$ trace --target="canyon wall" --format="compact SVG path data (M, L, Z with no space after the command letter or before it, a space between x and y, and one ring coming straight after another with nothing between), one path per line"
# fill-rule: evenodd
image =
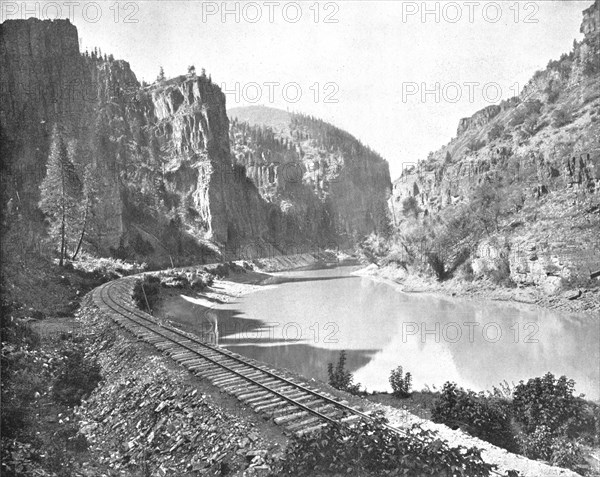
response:
M245 174L258 188L262 197L277 209L271 216L273 227L279 239L294 235L303 230L319 242L351 244L372 232L385 232L390 219L387 209L387 201L391 193L391 184L388 163L349 134L326 122L307 116L261 106L233 108L229 113L232 118L231 129L231 141L236 162Z
M472 252L472 263L475 271L495 266L495 257L508 253L511 278L517 283L541 285L551 292L564 279L578 275L587 276L600 267L600 93L598 80L600 73L599 2L584 10L581 30L585 39L574 44L572 51L549 63L545 70L536 72L519 96L485 108L471 116L460 120L455 138L410 170L405 171L394 183L390 205L397 228L407 227L415 212L415 206L420 217L441 218L453 207L474 207L473 195L498 191L497 202L502 201L504 208L499 230L495 231Z
M67 20L8 20L1 25L0 62L4 73L0 99L3 211L16 210L34 221L41 219L38 207L40 185L44 177L53 131L56 127L67 143L73 163L80 176L92 169L98 182L94 234L86 237L86 247L102 254L111 253L130 258L143 258L148 255L191 256L226 248L234 250L248 242L338 244L373 231L378 224L366 214L370 210L382 210L391 186L386 162L379 159L370 164L371 157L346 158L357 163L358 175L339 178L335 202L329 201L317 190L301 185L295 188L280 170L261 171L239 159L231 150L243 147L230 142L230 128L224 96L219 87L204 75L189 74L141 86L127 62L106 55L79 53L77 28ZM265 190L265 181L279 180L279 190L295 191L274 200ZM362 182L370 168L377 169L382 180Z

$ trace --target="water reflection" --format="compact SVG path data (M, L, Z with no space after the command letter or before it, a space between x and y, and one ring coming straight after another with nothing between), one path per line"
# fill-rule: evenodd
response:
M244 297L218 311L220 344L250 357L294 370L306 376L326 380L327 363L336 361L339 350L348 350L348 368L355 373L355 381L362 383L370 390L389 390L388 377L391 369L401 365L413 374L413 387L420 390L425 384L440 386L449 379L474 390L489 389L503 380L515 382L549 372L575 379L577 391L592 399L600 398L600 322L588 318L502 303L438 298L423 294L402 294L385 284L350 275L351 268L344 267L330 270L291 272L277 275L278 285Z

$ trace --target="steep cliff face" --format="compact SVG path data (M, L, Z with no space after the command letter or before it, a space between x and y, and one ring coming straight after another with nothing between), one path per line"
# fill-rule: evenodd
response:
M43 21L33 19L4 22L1 26L0 62L5 73L0 100L3 184L3 208L10 200L25 216L36 217L40 183L44 177L53 128L57 125L71 152L71 158L81 177L91 170L99 183L92 217L96 224L86 238L86 246L99 252L131 257L199 255L208 247L235 249L250 241L298 244L317 241L334 245L374 230L381 215L391 183L386 161L366 155L332 154L337 162L352 165L354 172L327 186L317 170L301 170L299 182L294 179L296 165L273 167L264 156L253 162L240 157L239 151L253 149L241 137L231 136L224 94L207 76L185 75L142 87L126 61L79 53L77 30L68 20ZM319 162L308 136L296 146L305 145L311 158L297 165ZM346 134L349 145L357 141Z
M581 29L586 38L574 45L572 52L548 64L546 70L537 72L518 97L483 109L469 118L460 119L455 139L394 181L393 198L390 203L396 222L400 227L414 214L414 203L423 216L442 216L448 208L472 203L474 191L497 190L501 198L508 204L502 228L472 253L474 270L495 266L490 256L498 256L501 250L509 249L511 274L513 281L539 285L551 290L557 287L561 279L578 274L585 275L600 267L600 252L597 238L600 230L599 204L600 200L600 93L598 86L600 47L598 21L599 2L585 10Z
M26 21L6 21L0 27L0 62L3 72L2 88L0 101L2 174L3 186L3 206L10 198L31 215L39 199L39 185L44 176L53 126L58 124L69 142L82 143L89 140L89 133L95 126L95 105L110 101L116 76L127 82L137 83L126 62L115 62L114 70L122 74L106 75L113 70L102 68L79 53L77 29L68 20L42 21L33 18ZM106 247L116 247L123 232L120 195L117 184L105 176L101 190L104 206L101 213L106 231L103 241ZM111 164L103 164L108 170Z
M275 206L270 215L272 227L280 241L292 237L303 229L314 241L344 242L348 244L357 238L373 232L382 232L389 220L386 203L391 191L388 163L347 133L318 119L265 107L247 107L230 109L233 153L238 164L243 167L246 175L258 188L262 197Z
M98 204L95 216L100 234L92 245L100 252L130 248L130 242L147 241L153 249L177 253L182 244L168 244L174 226L191 240L210 240L222 245L229 241L268 238L263 202L252 184L235 181L229 148L228 127L224 94L205 77L180 77L142 89L127 62L79 54L77 29L66 20L44 21L30 19L26 21L8 21L2 24L0 60L7 77L2 86L1 112L2 116L3 204L12 198L20 209L32 214L39 199L39 186L45 174L52 129L56 124L74 152L72 158L81 174L86 167L92 167L100 181Z

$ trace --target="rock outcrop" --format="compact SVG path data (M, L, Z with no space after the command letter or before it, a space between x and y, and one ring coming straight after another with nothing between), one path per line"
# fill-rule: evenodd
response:
M127 62L104 55L79 53L77 28L67 20L8 20L1 25L0 63L4 72L0 102L3 182L3 208L11 198L28 217L36 216L40 182L44 178L53 128L57 125L68 144L76 167L82 176L87 169L95 171L99 183L96 209L93 213L95 237L87 236L87 246L101 253L142 258L150 254L166 256L199 255L209 246L234 250L249 241L285 243L346 243L375 229L379 222L366 216L384 209L391 185L387 163L375 155L351 156L338 153L337 160L352 164L357 173L338 177L331 200L301 177L298 187L293 186L293 165L286 170L260 161L252 164L233 154L224 94L207 76L190 74L141 86ZM345 133L347 144L355 144L355 140ZM236 152L244 146L233 143ZM311 181L323 182L313 174ZM372 181L370 170L379 178Z
M600 268L600 252L598 248L600 188L600 93L598 89L598 77L600 73L599 4L598 0L585 11L581 30L585 35L583 40L574 44L573 50L534 75L518 97L490 106L459 122L456 138L395 180L390 204L396 223L400 227L414 212L413 202L423 215L441 216L448 207L470 204L476 190L497 190L508 205L501 229L472 252L474 271L496 266L492 257L508 254L511 278L518 283L539 285L550 291L557 289L561 280L578 275L585 277L594 269Z
M254 106L234 109L229 112L232 119L231 141L236 162L260 191L261 196L275 207L270 217L272 230L276 233L276 238L283 241L304 231L317 242L350 244L357 238L373 232L383 232L389 222L386 203L391 192L391 182L387 162L347 133L317 119L271 108Z

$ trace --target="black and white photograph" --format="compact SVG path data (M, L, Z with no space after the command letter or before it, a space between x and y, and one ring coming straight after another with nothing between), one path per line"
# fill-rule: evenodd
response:
M1 476L6 477L600 477L600 0L239 0L0 0L0 398Z

